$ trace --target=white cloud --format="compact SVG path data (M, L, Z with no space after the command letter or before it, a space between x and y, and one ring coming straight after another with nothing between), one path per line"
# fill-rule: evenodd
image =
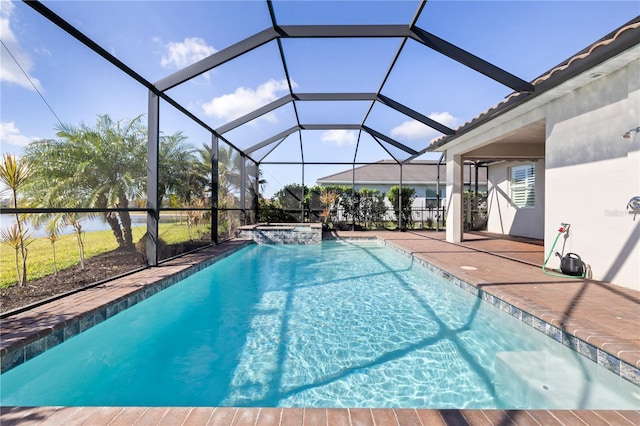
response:
M423 139L428 137L433 134L434 130L427 126L415 120L405 121L401 125L394 127L391 131L391 136L401 139Z
M16 84L30 90L34 90L34 85L38 90L42 91L42 86L38 79L31 75L33 67L33 61L30 55L23 50L11 27L11 18L15 5L10 1L2 0L0 3L0 32L4 46L1 47L0 74L0 81Z
M280 93L290 90L286 80L277 81L271 78L270 80L260 85L255 89L240 87L235 90L235 92L217 97L202 105L203 110L206 115L229 121L242 116L277 99ZM274 116L267 114L266 118L272 121L276 120ZM295 87L295 83L291 83Z
M4 145L5 143L20 146L25 146L31 142L32 138L27 137L21 134L20 130L16 127L14 122L0 122L0 140Z
M394 127L391 131L391 136L406 140L427 139L440 135L440 133L434 129L415 120L404 121L401 125ZM459 126L460 120L447 112L435 112L427 116L430 118L439 123L451 128Z
M351 146L356 144L356 136L354 131L350 131L345 129L336 129L324 132L321 137L322 142L330 143L339 146Z
M185 67L209 56L215 53L217 50L211 46L206 44L204 39L197 37L192 37L190 38L185 38L183 42L171 42L164 46L167 50L161 59L161 65L166 68L172 68L181 69Z
M428 117L442 124L454 129L460 125L460 119L452 115L448 112L435 112L428 115Z

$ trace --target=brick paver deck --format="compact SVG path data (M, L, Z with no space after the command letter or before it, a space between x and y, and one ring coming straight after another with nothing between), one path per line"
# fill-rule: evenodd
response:
M466 234L464 243L452 244L444 241L444 233L428 232L381 232L373 233L337 232L337 238L376 237L482 290L551 324L636 368L640 367L640 293L610 284L588 280L554 277L544 274L540 268L544 255L542 245L532 242L495 238L482 234ZM268 425L301 425L305 424L344 425L580 425L640 425L640 411L454 410L374 409L302 409L197 407L3 407L0 412L0 424L93 425L163 424ZM185 270L238 247L244 242L235 241L189 255L101 286L2 320L0 332L0 352L3 356L17 347L25 347L24 357L34 350L40 350L43 335L55 336L51 344L59 343L54 339L69 337L93 324L85 320L76 328L67 326L90 313L94 324L119 311L104 307L115 300L121 310L138 301L133 295L142 293L160 279L183 274Z
M313 425L340 426L441 426L520 425L543 426L606 425L637 426L640 422L640 411L539 410L450 410L382 409L260 408L199 407L14 407L1 409L0 416L3 426L18 425L98 425L121 426L135 425L200 426L208 425L223 426L290 426Z

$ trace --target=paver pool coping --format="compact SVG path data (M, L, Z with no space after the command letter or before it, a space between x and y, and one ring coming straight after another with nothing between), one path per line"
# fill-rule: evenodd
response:
M0 355L0 370L4 372L22 363L139 302L248 245L250 241L234 240L227 243L198 251L135 274L75 295L66 300L59 300L35 309L31 314L27 312L2 320ZM594 345L555 324L553 319L548 321L530 312L536 310L510 303L492 292L462 280L449 271L437 267L383 236L365 235L364 239L376 239L404 255L411 257L415 262L479 297L565 345L640 387L640 371L638 367L638 354L633 351L622 351L620 356L612 353L605 348ZM622 358L631 354L631 362ZM355 236L349 239L362 239Z
M484 426L492 425L509 426L513 425L532 426L602 425L631 426L640 424L640 410L487 410L440 409L313 408L221 407L0 407L0 420L3 426L11 426L20 424L57 425L65 424L98 426L103 425L177 425L247 426L251 425L268 426L306 426L310 425L335 426Z

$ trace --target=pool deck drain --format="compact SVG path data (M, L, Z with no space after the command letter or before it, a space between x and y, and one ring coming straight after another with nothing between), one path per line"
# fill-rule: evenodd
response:
M464 242L455 244L444 242L444 232L422 232L337 232L332 237L342 239L377 238L400 251L428 264L458 284L463 283L482 291L483 298L507 311L523 312L531 317L531 325L543 331L559 332L560 338L574 338L576 345L587 344L587 355L595 348L596 362L609 363L608 354L614 355L624 365L640 368L640 292L601 282L553 277L543 274L539 266L543 261L543 248L539 243L492 236L487 234L465 234ZM243 424L288 425L317 424L371 425L390 424L442 425L519 424L525 425L582 424L640 425L640 411L510 410L321 409L232 408L106 407L1 407L0 424L84 424L91 425L112 424ZM94 323L103 320L107 305L125 307L139 300L130 296L159 280L187 274L187 270L211 262L212 258L237 250L241 242L229 242L123 278L2 320L0 330L0 353L4 355L18 344L25 348L25 353L43 348L28 346L57 330L73 334L92 324L78 322L78 318L93 312ZM77 324L65 331L65 326L73 323Z

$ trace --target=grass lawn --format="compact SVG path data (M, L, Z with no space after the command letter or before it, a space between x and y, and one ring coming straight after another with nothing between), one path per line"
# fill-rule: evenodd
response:
M28 246L27 265L27 275L29 281L54 273L53 251L51 242L45 237L34 238ZM116 249L118 246L111 230L83 232L84 251L86 259ZM57 269L61 270L79 264L79 250L76 235L65 235L59 237L55 244ZM15 250L11 247L0 243L0 288L5 288L17 282L15 258ZM159 237L169 245L190 240L187 224L170 224L159 224ZM138 241L146 231L146 226L132 228L134 242ZM198 237L196 233L193 237Z

